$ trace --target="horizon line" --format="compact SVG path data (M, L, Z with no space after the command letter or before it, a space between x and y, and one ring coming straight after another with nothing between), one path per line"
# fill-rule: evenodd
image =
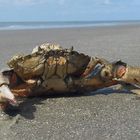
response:
M130 22L133 21L131 22L136 21L134 22L140 21L140 19L130 19L126 20L69 20L57 21L53 20L55 21L51 20L46 21L48 20L41 20L43 21L39 20L41 21L37 20L39 21L35 20L29 20L31 21L27 20L23 21L24 20L14 21L0 21L0 23L4 22L2 23L6 22L4 23L9 22L49 22L49 23L53 22L51 23L56 22L61 22L59 23L64 22L78 22L76 23L81 22L118 22L122 21L126 22Z

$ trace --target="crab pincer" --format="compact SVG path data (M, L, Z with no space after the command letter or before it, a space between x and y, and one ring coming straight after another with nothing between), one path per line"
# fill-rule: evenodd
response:
M1 71L0 76L0 104L2 109L4 109L4 107L8 104L10 104L14 106L17 105L17 102L14 95L11 91L8 85L9 85L9 81L8 77L6 77Z

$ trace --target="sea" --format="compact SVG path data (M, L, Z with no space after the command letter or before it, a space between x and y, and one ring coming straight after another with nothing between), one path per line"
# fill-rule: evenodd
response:
M140 21L57 21L53 22L47 21L49 22L45 21L41 22L33 21L35 22L0 22L0 30L14 30L31 29L41 29L58 28L69 28L73 27L71 28L78 27L91 27L108 26L117 26L121 25L140 24Z

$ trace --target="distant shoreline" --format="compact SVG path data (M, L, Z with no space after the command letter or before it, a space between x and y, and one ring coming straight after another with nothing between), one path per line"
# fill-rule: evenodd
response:
M66 28L76 28L80 27L78 28L91 27L104 27L117 26L121 26L136 25L140 25L140 21L67 21L59 22L55 21L57 22L0 22L0 30L23 30L40 29L49 29Z

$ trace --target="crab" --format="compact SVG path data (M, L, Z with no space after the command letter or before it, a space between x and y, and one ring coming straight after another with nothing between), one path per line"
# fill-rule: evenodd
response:
M37 96L58 93L74 93L81 92L79 93L93 91L118 84L124 85L130 90L139 89L140 82L137 80L140 75L140 68L137 68L129 66L125 63L121 61L112 62L112 63L102 58L92 57L76 51L72 47L69 49L63 49L60 45L54 44L45 43L41 45L34 48L31 54L25 55L16 55L11 58L7 63L10 69L1 71L0 76L0 98L1 108L6 108L7 104L16 105L17 103L16 97L24 97ZM133 70L135 70L135 77L133 74L132 78L129 78ZM130 85L134 88L129 89Z

